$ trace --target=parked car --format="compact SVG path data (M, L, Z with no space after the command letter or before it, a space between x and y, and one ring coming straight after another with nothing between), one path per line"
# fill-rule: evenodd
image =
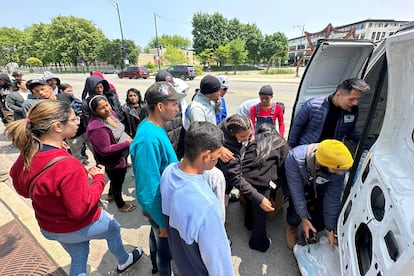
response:
M361 134L358 144L353 146L354 164L349 173L343 194L342 207L337 224L337 233L341 275L410 275L414 270L414 211L413 207L414 197L414 121L413 117L414 103L413 97L414 93L413 63L414 57L414 22L403 27L376 47L371 41L351 40L320 40L302 78L293 110L292 119L307 99L317 96L328 95L334 92L337 84L344 80L355 77L363 78L370 86L371 90L363 95L359 104L359 115L357 127Z
M118 74L119 72L119 70L114 68L108 68L104 70L103 69L103 74Z
M149 72L145 67L137 66L129 66L124 70L118 73L118 77L122 79L123 78L136 79L141 78L146 79L148 78L150 73Z
M189 65L175 65L168 68L167 67L167 71L171 73L173 77L179 78L183 80L189 79L192 80L196 77L196 72L194 67Z

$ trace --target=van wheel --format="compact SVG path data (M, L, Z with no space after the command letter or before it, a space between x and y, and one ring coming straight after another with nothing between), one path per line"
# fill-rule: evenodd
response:
M180 75L180 79L185 81L186 80L186 76L184 75Z
M195 78L193 77L188 78L191 80L192 80Z

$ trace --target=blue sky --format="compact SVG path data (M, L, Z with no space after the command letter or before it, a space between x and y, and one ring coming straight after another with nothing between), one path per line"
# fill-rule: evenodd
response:
M322 0L318 1L300 0L293 1L259 0L206 0L202 1L176 0L167 1L163 0L154 1L130 0L112 0L118 2L120 11L124 38L134 40L140 47L145 47L151 38L155 37L154 12L157 16L157 26L158 34L179 35L192 40L191 32L192 28L191 22L193 14L199 12L211 14L218 12L228 19L237 18L242 24L255 23L263 34L271 34L278 31L282 32L289 38L300 37L302 27L309 32L316 32L321 30L329 23L338 26L371 18L372 19L414 20L414 0L361 0L334 1ZM116 9L111 5L110 0L20 0L15 2L8 0L2 2L2 14L0 18L0 26L15 27L21 30L34 23L50 23L51 18L60 15L81 17L92 21L110 39L120 38L120 31Z

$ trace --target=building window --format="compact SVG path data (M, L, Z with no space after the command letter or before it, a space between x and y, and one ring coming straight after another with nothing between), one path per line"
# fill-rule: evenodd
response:
M364 33L362 34L361 35L360 39L365 39L365 34Z
M391 36L395 33L393 32L391 32L390 31L389 36Z
M375 38L376 32L373 32L371 36L371 40L374 40Z
M376 39L374 39L378 41L380 38L381 32L377 32Z
M382 39L385 37L385 32L382 32L381 40Z
M372 23L369 23L369 26L367 27L371 28L372 27Z

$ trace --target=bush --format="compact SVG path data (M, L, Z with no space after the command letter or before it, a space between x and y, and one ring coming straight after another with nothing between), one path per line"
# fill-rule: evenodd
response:
M203 75L203 67L200 65L194 65L194 67L196 71L196 73L198 76Z
M271 74L269 75L278 74L294 74L297 72L294 69L290 68L278 68L274 69L270 69L267 73L266 70L261 71L260 74Z

